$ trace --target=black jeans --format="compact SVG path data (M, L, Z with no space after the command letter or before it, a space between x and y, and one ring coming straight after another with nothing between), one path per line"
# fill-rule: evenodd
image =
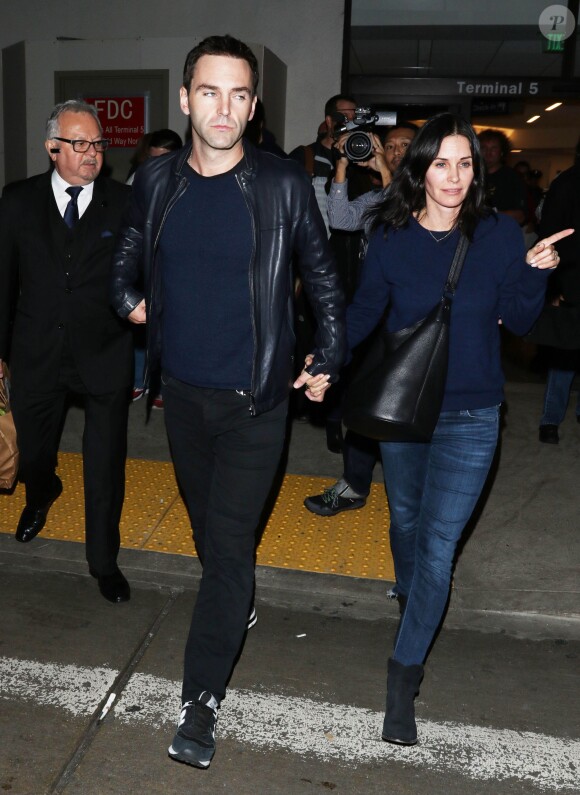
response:
M176 475L184 497L203 571L185 651L182 702L196 699L204 690L210 691L220 702L225 695L226 686L243 641L253 593L255 560L256 530L280 460L286 429L287 400L267 413L256 416L250 414L250 398L235 391L194 387L164 375L162 379L166 424Z

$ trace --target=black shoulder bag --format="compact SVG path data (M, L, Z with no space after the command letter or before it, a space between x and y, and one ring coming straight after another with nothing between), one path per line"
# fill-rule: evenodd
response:
M430 440L438 420L443 400L447 374L449 347L449 323L452 299L456 289L469 244L468 239L461 234L440 301L426 317L412 326L393 333L381 330L347 389L343 417L347 427L363 436L383 441L411 441L426 442Z

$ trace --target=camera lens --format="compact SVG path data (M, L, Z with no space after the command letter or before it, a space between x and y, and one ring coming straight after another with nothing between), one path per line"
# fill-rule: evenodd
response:
M346 155L348 159L354 162L360 162L365 161L371 158L373 150L373 146L372 141L368 133L358 131L351 134L345 142L344 149Z

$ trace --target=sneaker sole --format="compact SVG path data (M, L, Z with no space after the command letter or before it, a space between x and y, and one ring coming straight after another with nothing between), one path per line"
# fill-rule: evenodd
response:
M255 609L254 609L249 617L246 628L248 630L255 626L257 623L257 615Z
M351 505L346 507L334 509L321 507L316 505L308 505L308 497L304 502L304 506L311 512L320 516L334 516L342 512L350 510L356 510L365 506L367 500L363 500L359 503Z
M174 760L202 769L207 769L215 753L215 748L205 748L194 742L178 736L175 736L170 747L168 749L169 756Z

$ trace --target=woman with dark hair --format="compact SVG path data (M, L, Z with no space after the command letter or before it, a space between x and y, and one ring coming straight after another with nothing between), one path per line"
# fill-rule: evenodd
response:
M372 332L388 307L386 327L389 332L401 330L424 318L440 300L460 234L467 237L470 243L451 310L449 367L442 410L431 443L384 442L380 445L391 518L390 534L401 612L393 653L388 663L387 704L382 739L409 746L417 741L413 702L423 676L423 665L443 616L449 593L452 568L458 541L484 486L496 448L503 391L498 323L503 323L516 334L526 334L542 309L548 272L559 263L553 242L573 232L569 230L547 237L526 254L518 225L512 219L484 207L483 167L478 140L471 126L458 115L444 113L429 119L412 141L385 198L372 215L372 234L357 293L347 312L348 343L352 349Z

